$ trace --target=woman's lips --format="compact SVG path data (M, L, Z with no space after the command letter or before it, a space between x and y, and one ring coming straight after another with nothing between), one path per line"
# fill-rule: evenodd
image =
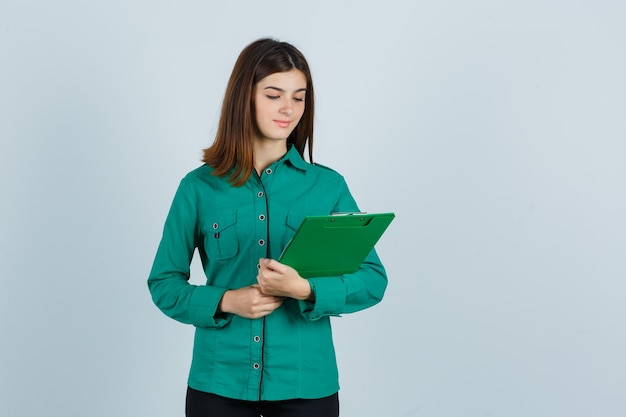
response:
M290 121L276 120L273 121L280 127L283 128L288 128L291 123Z

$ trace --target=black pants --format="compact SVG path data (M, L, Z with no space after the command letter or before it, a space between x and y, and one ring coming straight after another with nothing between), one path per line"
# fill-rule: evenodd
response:
M279 401L246 401L226 398L213 394L198 391L188 387L186 402L186 417L311 417L339 417L339 402L337 393L328 397L319 399L298 399Z

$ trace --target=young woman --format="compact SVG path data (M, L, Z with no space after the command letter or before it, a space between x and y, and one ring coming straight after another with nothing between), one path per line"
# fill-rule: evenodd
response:
M215 142L204 153L204 165L189 173L181 182L173 201L148 281L154 303L169 317L196 327L192 364L188 381L186 411L188 417L237 416L338 416L338 376L329 317L365 309L380 301L387 285L386 272L373 250L357 272L349 275L304 279L292 268L276 260L306 215L325 215L335 212L359 211L343 178L331 169L312 163L314 92L309 67L302 53L290 44L269 39L262 39L252 43L241 52L228 83ZM197 247L207 280L204 286L189 284L190 262ZM302 158L307 148L309 163Z

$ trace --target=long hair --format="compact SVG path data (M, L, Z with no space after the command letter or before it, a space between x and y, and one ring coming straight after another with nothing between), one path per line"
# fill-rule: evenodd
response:
M257 40L243 49L236 62L227 85L217 132L214 143L204 151L203 161L214 168L213 174L222 177L228 175L228 180L235 186L241 186L248 180L253 171L253 140L258 130L255 118L253 97L255 84L272 73L287 72L296 69L302 72L306 79L305 109L302 118L287 139L287 144L293 144L302 157L308 143L308 160L312 162L314 103L313 87L311 73L306 59L298 49L288 43L266 38Z

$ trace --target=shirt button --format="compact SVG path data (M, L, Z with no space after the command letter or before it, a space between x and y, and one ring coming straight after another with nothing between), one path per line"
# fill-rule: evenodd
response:
M260 216L258 217L260 221L264 221L265 220L265 216L264 214L260 214L262 215L258 215Z
M272 173L273 172L271 168L267 168L265 171L265 172L267 175L271 175Z
M260 336L254 336L254 339L253 337L254 342L258 343L260 340Z
M253 366L254 369L258 370L260 368L260 364L258 363L254 363Z
M264 246L265 245L265 241L262 239L261 238L258 242L258 243L260 246Z
M259 191L257 195L259 198L260 198L264 196L264 192L263 191Z

